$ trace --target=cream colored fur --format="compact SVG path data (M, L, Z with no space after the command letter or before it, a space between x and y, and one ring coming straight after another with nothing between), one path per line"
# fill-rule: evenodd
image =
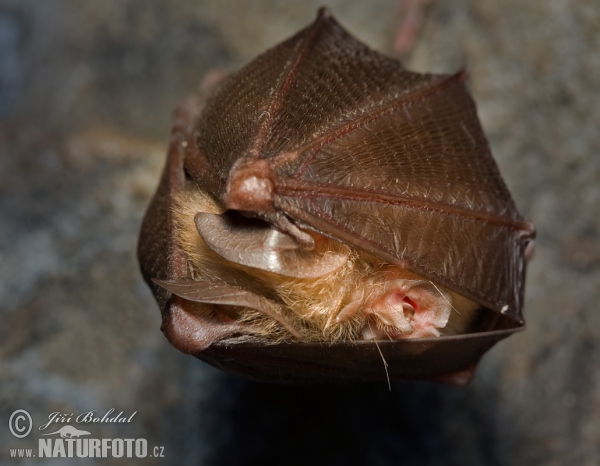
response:
M367 323L363 313L357 312L349 319L337 323L336 318L343 307L350 303L352 293L360 286L373 287L392 266L364 253L352 251L346 264L335 272L316 279L301 279L288 277L230 262L213 252L202 240L196 229L193 217L199 212L222 214L225 209L218 201L199 187L190 183L187 188L175 199L172 212L176 228L178 243L187 256L191 278L198 280L215 280L247 289L283 304L283 317L299 331L304 341L322 341L357 340L361 338L361 331ZM231 306L220 309L227 315L247 325L249 333L276 341L294 338L277 321L256 310ZM445 289L451 297L452 314L445 328L440 330L443 335L464 333L479 307L476 303ZM215 312L216 306L195 303L192 307L198 312ZM333 248L348 247L320 236L319 240L326 240ZM404 269L401 276L411 279L423 279Z

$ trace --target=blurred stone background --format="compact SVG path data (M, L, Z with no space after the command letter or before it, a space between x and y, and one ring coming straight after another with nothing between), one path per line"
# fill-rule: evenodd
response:
M504 341L485 356L474 382L464 389L416 382L374 383L304 386L266 385L227 376L172 348L161 334L158 309L139 274L134 252L140 221L163 167L171 110L179 99L195 91L205 74L215 68L236 68L312 21L320 3L329 5L341 23L370 46L394 55L393 38L402 18L402 0L263 1L221 0L105 0L97 3L74 0L0 0L0 419L0 464L59 464L60 460L13 460L8 448L36 447L41 426L52 412L137 412L130 424L89 425L94 437L147 438L150 446L163 445L165 457L140 460L63 460L60 464L169 464L192 465L264 464L477 465L598 465L600 461L600 7L596 0L525 2L514 0L436 0L427 6L422 30L404 63L415 71L452 72L466 65L481 118L500 168L522 213L538 226L537 254L529 270L526 305L527 331ZM34 432L24 440L12 438L6 426L10 413L19 408L28 410L34 418Z

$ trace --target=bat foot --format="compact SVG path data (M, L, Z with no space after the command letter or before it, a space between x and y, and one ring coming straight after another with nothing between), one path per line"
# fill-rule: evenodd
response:
M400 11L401 20L396 33L393 46L398 55L403 56L412 50L415 41L422 27L426 7L433 0L403 0L401 4L401 13Z

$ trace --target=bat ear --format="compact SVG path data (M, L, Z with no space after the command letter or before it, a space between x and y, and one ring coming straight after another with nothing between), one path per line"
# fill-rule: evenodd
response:
M284 316L282 306L274 301L257 294L219 282L199 281L184 279L175 281L171 281L152 279L156 284L172 293L178 297L188 301L225 306L240 306L260 311L277 321L296 338L300 338L300 334ZM236 331L238 332L244 328L240 325L235 323L232 319L228 319L231 325L235 324Z
M264 221L246 218L234 212L230 211L224 214L198 213L195 217L195 221L198 232L208 247L223 258L238 264L271 272L290 277L301 278L317 278L336 271L344 265L349 257L349 250L332 251L328 250L326 254L321 252L305 250L292 236L281 232Z

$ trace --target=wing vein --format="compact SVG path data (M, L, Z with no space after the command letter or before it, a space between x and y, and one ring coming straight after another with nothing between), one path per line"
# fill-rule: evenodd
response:
M306 150L310 150L310 154L302 164L294 176L295 178L299 178L308 168L322 147L340 137L358 129L369 123L408 106L424 100L432 95L436 95L457 82L464 82L466 79L466 71L462 70L457 73L448 77L443 81L400 97L393 100L382 105L368 110L362 115L340 126L334 128L317 138L308 145L293 151L296 157ZM285 153L278 156L287 161L290 159L290 153ZM274 160L274 166L278 165L277 160Z
M290 61L290 65L284 71L278 81L278 85L270 104L265 113L265 117L261 124L254 142L249 152L251 158L258 158L263 151L270 134L275 118L278 113L284 98L290 88L303 60L305 59L319 34L328 17L325 15L321 15L313 27L313 29L303 42L299 46L295 57Z
M524 220L515 220L479 211L469 210L464 208L443 203L437 203L424 200L369 190L353 189L337 186L328 186L305 182L299 183L287 179L284 183L279 183L277 190L278 195L294 198L312 199L317 198L334 199L393 205L402 205L409 208L439 212L446 215L454 215L504 226L521 232L523 238L532 238L535 234L535 229L531 223Z

